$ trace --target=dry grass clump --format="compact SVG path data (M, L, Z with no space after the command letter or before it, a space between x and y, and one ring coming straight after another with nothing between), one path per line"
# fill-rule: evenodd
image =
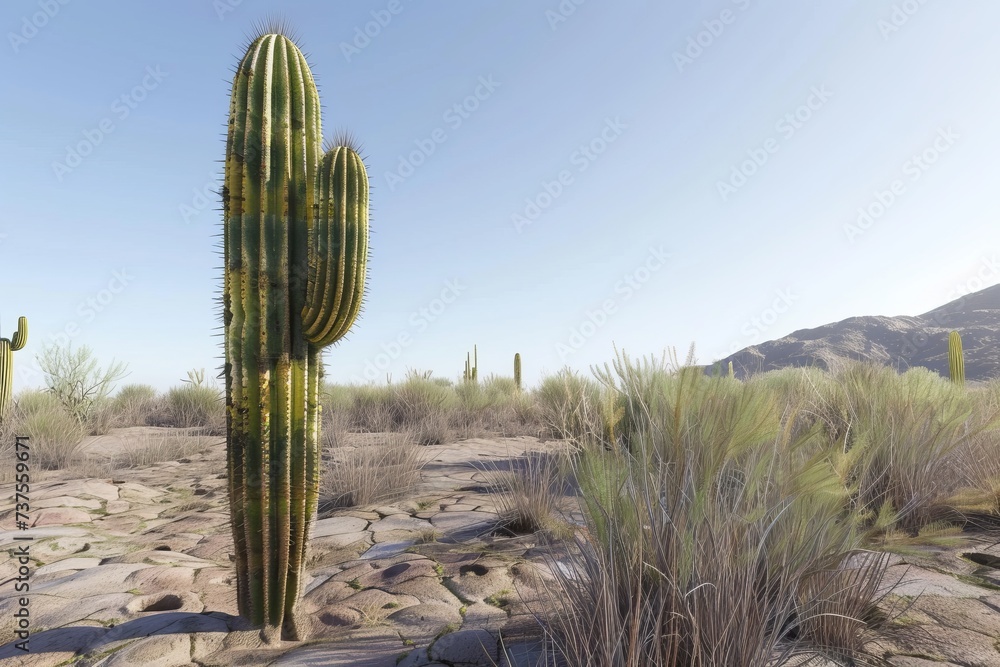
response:
M511 468L504 470L495 464L489 468L494 486L492 494L498 513L498 530L513 535L543 533L555 537L566 535L567 524L560 516L561 502L567 482L571 461L564 452L525 452L522 456L509 459Z
M57 396L45 390L28 390L20 393L9 410L4 427L19 435L28 437L33 469L49 470L66 469L78 460L80 445L87 432L78 419L67 411Z
M708 378L699 368L674 369L654 360L636 363L620 356L599 378L620 392L626 405L618 451L592 445L581 454L576 467L587 524L562 561L551 563L555 578L552 595L558 610L545 621L548 636L566 664L601 667L752 665L778 664L786 658L831 653L864 662L866 637L880 621L869 613L887 564L884 559L853 559L857 572L823 578L823 572L836 571L862 548L869 533L860 517L850 512L850 493L832 468L822 427L802 423L788 413L772 391L724 378ZM836 589L838 594L817 598L808 594L818 589Z
M597 382L568 368L564 368L555 375L544 378L535 393L542 422L548 429L552 436L579 441L603 437L604 428L601 418L601 387Z
M996 437L1000 405L973 401L973 393L924 368L913 368L902 374L871 363L851 362L843 364L835 373L823 374L812 370L798 374L783 372L784 377L761 383L786 398L788 409L797 409L823 426L831 459L842 484L850 490L853 509L871 523L892 517L891 526L915 536L923 527L934 523L948 513L948 500L968 481L962 473L963 463L976 446Z
M184 385L172 387L166 395L166 401L171 417L171 425L180 428L204 428L209 434L225 434L225 407L223 394L218 388L208 385L189 383Z
M398 499L410 493L420 479L420 472L425 462L424 450L413 442L409 434L389 433L383 435L377 443L356 447L344 446L327 448L324 452L321 480L320 502L322 511L340 507L364 506Z
M158 408L158 394L155 388L149 385L139 384L129 384L120 388L117 393L111 401L111 410L115 416L115 426L121 427L144 426L148 424L150 419L156 412Z

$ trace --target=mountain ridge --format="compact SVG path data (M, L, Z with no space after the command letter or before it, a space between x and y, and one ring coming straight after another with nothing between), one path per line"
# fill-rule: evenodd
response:
M1000 283L960 297L920 315L873 316L853 316L840 321L794 331L784 337L746 347L706 367L706 372L713 372L717 366L725 370L731 360L736 376L743 379L757 373L788 367L815 366L828 369L842 359L868 360L903 371L911 367L921 366L948 377L947 345L949 331L956 330L962 335L967 381L982 382L1000 376Z

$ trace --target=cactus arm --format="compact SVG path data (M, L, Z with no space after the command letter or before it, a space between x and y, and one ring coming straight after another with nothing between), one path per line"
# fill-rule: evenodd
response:
M364 292L368 247L368 177L361 157L351 147L337 146L328 151L321 162L316 190L319 201L311 239L306 308L302 315L306 338L315 345L321 347L334 343L345 335L357 318Z
M10 346L11 351L17 351L21 349L26 345L28 336L28 327L26 317L22 316L18 318L18 327L16 332L12 336Z
M26 345L28 333L27 320L24 316L18 318L18 328L9 340L5 338L0 338L0 422L2 420L13 394L13 352L21 349Z

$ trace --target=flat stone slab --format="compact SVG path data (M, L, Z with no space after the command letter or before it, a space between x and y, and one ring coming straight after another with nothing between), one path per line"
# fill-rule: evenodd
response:
M123 500L115 500L113 501L108 501L105 508L108 515L118 514L127 511L131 508L131 504L127 501Z
M403 541L379 543L374 545L362 554L360 558L367 559L378 559L390 557L404 553L410 547L416 544L416 540L405 540Z
M893 588L894 595L915 597L921 595L951 597L978 598L992 593L989 589L964 582L950 575L920 568L914 566L898 565L888 568L884 581L887 586L899 581Z
M101 509L101 501L93 498L86 499L82 499L69 496L57 496L55 497L38 500L31 503L32 507L36 509L41 509L55 507L81 507L94 510Z
M372 532L377 533L389 531L409 531L416 532L431 529L431 524L426 521L414 518L404 514L396 514L372 523L370 529Z
M371 543L372 533L366 530L355 532L345 533L330 535L322 537L313 537L310 547L314 554L318 548L321 547L327 549L331 548L336 549L344 548L360 542L366 542Z
M78 571L56 580L43 583L32 587L32 594L39 593L73 599L86 596L117 592L124 592L128 590L128 586L125 582L132 573L152 566L145 564L106 564L101 566Z
M317 538L342 535L361 532L366 530L369 522L361 518L346 516L334 517L317 521L313 525L310 532L310 538Z
M98 558L77 557L73 557L54 562L38 568L34 573L36 576L56 572L67 570L81 570L98 566L100 565L102 559Z
M88 523L92 521L92 517L87 511L75 508L63 507L54 507L40 510L36 512L31 523L32 527L40 526Z
M444 535L449 537L458 538L465 536L473 536L488 532L497 525L498 518L496 514L491 513L471 511L467 512L453 512L445 511L435 515L430 521L432 525Z
M78 497L87 495L107 501L119 499L119 490L117 486L100 480L84 479L86 480L73 480L41 485L41 487L33 490L32 495L34 501L63 496Z

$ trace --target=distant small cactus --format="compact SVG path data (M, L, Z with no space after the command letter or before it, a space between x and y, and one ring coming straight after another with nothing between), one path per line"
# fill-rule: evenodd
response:
M205 377L205 368L195 369L187 371L188 378L180 380L183 382L187 382L199 387L203 385Z
M514 378L516 386L518 391L522 390L521 356L519 353L515 353L514 358Z
M957 331L951 331L949 335L948 351L949 363L949 369L951 381L960 386L964 386L965 380L964 357L961 336Z
M463 381L468 382L476 382L478 377L478 355L476 346L474 346L474 352L472 357L467 352L467 357L465 365L465 369L463 375Z

